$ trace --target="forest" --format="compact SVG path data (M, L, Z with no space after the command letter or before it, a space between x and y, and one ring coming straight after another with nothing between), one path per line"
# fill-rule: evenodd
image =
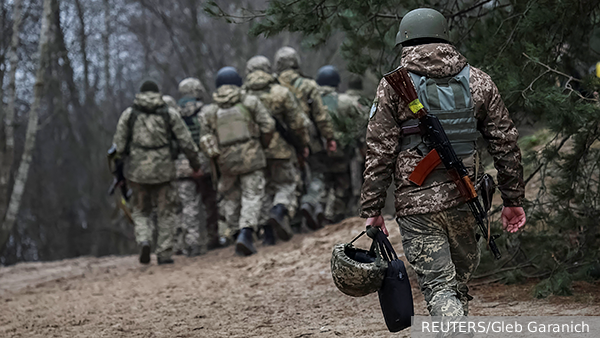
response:
M211 92L214 88L214 76L219 68L231 65L242 71L247 59L260 53L270 58L280 46L289 45L300 50L305 75L313 76L321 65L332 64L343 70L342 79L351 72L366 76L366 96L372 98L380 75L398 66L400 53L394 42L399 21L408 10L422 6L438 9L449 19L451 40L469 61L493 78L522 134L520 143L525 165L527 230L515 235L504 235L498 240L507 258L499 265L493 265L489 254L484 254L479 275L510 283L530 278L542 278L536 289L536 295L569 294L572 280L600 277L598 256L600 209L600 120L598 63L600 59L600 1L596 0L425 0L225 0L211 1L189 0L0 0L0 156L0 264L7 265L22 261L47 261L89 255L127 254L135 251L132 229L106 192L111 179L105 159L118 117L129 104L144 79L155 79L164 93L175 96L178 82L188 76L198 77ZM500 207L493 210L493 231L501 232L498 221Z

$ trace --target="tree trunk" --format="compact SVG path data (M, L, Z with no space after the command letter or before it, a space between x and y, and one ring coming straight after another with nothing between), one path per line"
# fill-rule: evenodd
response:
M4 132L5 136L5 149L0 170L0 217L4 216L8 206L8 199L10 180L11 169L14 161L14 127L13 122L15 114L16 90L16 71L18 67L18 56L17 52L19 45L19 35L22 18L22 0L15 0L14 4L13 25L11 44L9 55L10 69L8 77L8 106L5 117L5 128Z
M104 75L106 83L105 84L105 99L107 102L111 102L112 94L110 83L110 37L110 5L109 0L104 0L104 13L105 33L103 34L104 56Z
M29 113L29 117L23 153L21 159L15 178L15 181L4 221L0 230L0 248L3 248L9 237L15 223L20 207L22 198L26 185L38 128L38 115L44 90L44 76L46 69L51 32L52 12L52 0L44 0L43 7L44 5L39 42L39 63L36 75L36 82L34 85L34 100Z
M79 30L79 39L80 43L81 59L83 67L84 79L83 78L84 86L84 104L89 104L90 95L89 68L89 63L87 57L87 36L85 30L85 13L80 0L75 0L75 3L77 11L78 20L80 25Z

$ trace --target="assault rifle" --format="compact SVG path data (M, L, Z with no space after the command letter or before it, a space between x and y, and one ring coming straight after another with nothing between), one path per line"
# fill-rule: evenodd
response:
M112 196L114 193L117 187L120 187L121 193L121 198L117 198L117 205L124 213L126 217L131 224L135 224L134 223L131 212L127 206L127 202L132 195L132 191L127 186L127 182L124 176L123 169L124 171L124 164L122 159L117 158L117 150L116 145L113 144L109 150L107 156L109 169L114 177L113 181L109 188L108 194Z
M113 195L117 187L120 187L123 198L128 201L132 193L130 189L127 187L127 183L123 173L124 168L124 164L122 160L116 158L116 151L117 153L116 145L113 144L109 150L107 155L109 168L114 177L113 181L109 188L108 194Z
M448 173L469 207L490 249L496 259L500 259L501 255L495 243L496 236L491 236L486 222L487 214L480 202L476 190L460 157L457 156L441 124L436 116L429 114L420 101L412 80L405 67L401 66L393 71L384 75L385 79L419 120L419 127L422 135L433 148L418 164L408 179L420 187L426 178L439 164L443 163Z
M276 116L272 116L275 122L275 126L276 130L285 141L289 144L295 149L298 156L299 163L302 168L304 164L303 152L305 147L297 136L282 124Z

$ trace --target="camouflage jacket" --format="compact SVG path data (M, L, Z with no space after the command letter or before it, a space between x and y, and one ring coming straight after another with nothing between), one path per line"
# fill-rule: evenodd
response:
M323 139L319 139L319 135L326 140L334 140L334 134L331 119L326 109L323 105L321 98L318 91L318 85L314 80L302 77L295 69L288 69L279 74L278 79L281 84L289 88L295 94L307 115L312 122L309 126L310 140L310 151L314 154L325 150L323 146Z
M294 95L288 88L278 84L276 79L272 75L260 70L248 74L244 86L248 94L257 96L274 117L287 129L289 133L293 133L302 146L307 146L309 142L309 137L308 130L304 124L304 113ZM293 146L288 143L278 132L275 132L269 147L265 151L267 159L290 159L295 153Z
M332 120L335 138L340 148L355 147L359 146L360 140L364 138L363 133L365 133L368 116L368 107L363 105L364 101L356 91L349 92L353 95L346 93L337 93L334 87L322 86L318 88L324 104L327 108ZM335 104L331 103L335 100Z
M180 102L181 106L178 110L183 119L188 118L197 120L199 125L199 120L198 116L206 105L200 100L183 98ZM190 178L193 172L188 160L187 159L184 154L179 154L176 165L177 178ZM209 160L203 151L199 151L200 168L205 175L210 175L211 171Z
M401 124L414 116L383 78L378 87L367 131L367 153L361 199L361 217L378 216L385 203L387 186L391 183L393 174L395 185L395 205L397 216L438 212L460 204L463 200L447 173L438 179L427 179L423 187L418 187L408 181L408 177L423 156L412 150L400 151L401 133ZM497 87L488 75L475 67L471 67L469 80L475 116L479 132L488 142L488 151L492 156L498 173L497 180L505 206L520 206L524 197L523 173L520 150L517 145L518 133L500 96ZM467 60L450 44L427 44L403 48L401 63L411 72L432 78L439 78L458 74L467 64ZM474 165L465 162L465 166Z
M126 178L134 182L145 184L156 184L170 181L176 177L176 171L169 144L169 133L171 133L178 143L179 149L187 157L193 169L198 169L200 165L198 157L198 148L194 143L190 134L179 114L172 108L168 108L168 116L170 124L170 131L165 123L165 119L161 115L150 113L140 112L135 121L132 130L129 130L129 119L134 109L130 107L123 112L119 120L113 142L117 147L117 152L122 156L126 156ZM144 92L136 95L134 105L142 108L147 111L153 111L165 105L159 93ZM129 154L124 154L127 144L128 136L131 132L131 141Z
M370 104L371 102L362 95L360 91L352 89L350 89L339 95L339 109L342 113L343 116L347 116L352 123L346 124L347 128L352 140L350 143L356 146L360 146L364 144L366 135ZM340 139L340 143L345 140Z
M268 111L256 96L244 94L240 88L232 85L223 85L213 95L213 99L216 105L212 105L200 114L201 135L200 144L207 156L217 159L218 166L223 175L240 175L264 168L267 165L263 149L259 139L262 134L272 134L275 129L275 123ZM248 141L235 143L225 146L219 146L219 141L217 128L218 124L218 115L219 109L229 109L239 104L243 105L250 115L247 127L251 137Z

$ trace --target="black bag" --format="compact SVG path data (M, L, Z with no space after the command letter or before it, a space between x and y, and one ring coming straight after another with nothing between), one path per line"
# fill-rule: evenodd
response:
M368 231L369 236L373 238L378 244L382 258L388 261L388 266L382 286L378 293L380 304L387 328L391 332L397 332L411 326L414 310L412 292L407 272L403 261L399 260L392 246L387 237L381 230L374 233Z

